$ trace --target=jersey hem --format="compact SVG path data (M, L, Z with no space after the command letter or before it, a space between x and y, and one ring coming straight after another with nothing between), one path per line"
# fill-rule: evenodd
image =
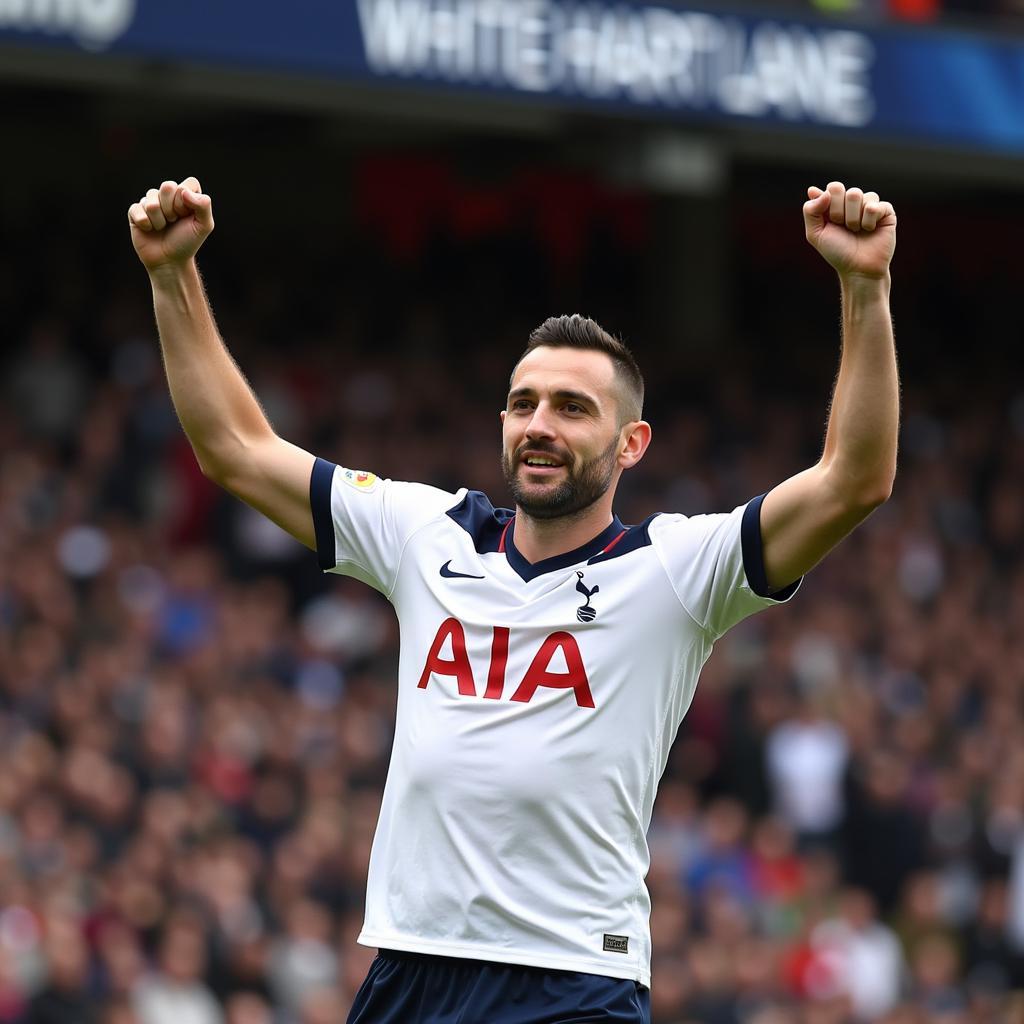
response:
M649 989L651 981L650 970L644 970L636 963L626 963L618 968L603 961L501 950L489 947L441 942L392 935L386 936L364 931L357 938L358 943L365 946L431 955L444 956L597 975L636 982Z

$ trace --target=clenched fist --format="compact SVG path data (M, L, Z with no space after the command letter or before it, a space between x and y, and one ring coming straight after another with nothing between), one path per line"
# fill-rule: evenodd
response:
M128 214L133 244L142 263L151 273L163 267L185 263L193 257L214 228L211 197L202 192L198 179L190 176L180 183L165 180L158 189L151 188L144 197L129 207Z
M846 186L839 182L830 182L825 190L812 185L808 190L809 200L804 204L803 211L807 239L841 276L857 276L882 279L886 276L895 248L897 218L891 203L881 201L877 193Z

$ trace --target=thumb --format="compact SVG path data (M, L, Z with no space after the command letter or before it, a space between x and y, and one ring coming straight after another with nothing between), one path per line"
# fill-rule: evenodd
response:
M814 186L810 186L808 190L809 200L803 204L803 213L805 228L808 238L819 234L824 227L830 207L831 198L829 193Z
M204 193L193 191L189 189L182 189L180 195L185 205L194 215L198 224L205 228L212 228L213 224L212 209L212 200L210 196Z

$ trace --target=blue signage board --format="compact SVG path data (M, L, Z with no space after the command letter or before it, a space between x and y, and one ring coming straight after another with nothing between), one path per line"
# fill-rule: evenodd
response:
M632 0L289 0L174 0L0 0L0 47L19 43L80 48L101 60L108 53L365 82L385 82L542 100L566 107L630 111L669 118L699 118L825 128L876 139L945 144L1024 156L1024 38L997 38L900 27L853 27L836 22L735 14Z

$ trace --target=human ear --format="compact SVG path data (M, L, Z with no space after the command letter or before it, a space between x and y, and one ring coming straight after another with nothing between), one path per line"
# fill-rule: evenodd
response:
M623 429L623 444L620 450L619 461L623 468L630 468L641 460L651 442L652 432L650 425L644 420L630 422Z

